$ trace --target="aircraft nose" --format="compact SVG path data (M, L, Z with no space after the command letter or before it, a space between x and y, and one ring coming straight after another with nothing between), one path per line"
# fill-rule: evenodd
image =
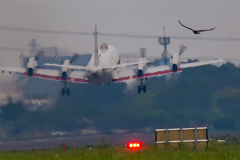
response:
M103 43L100 47L101 52L103 53L107 51L108 49L108 45L105 43Z

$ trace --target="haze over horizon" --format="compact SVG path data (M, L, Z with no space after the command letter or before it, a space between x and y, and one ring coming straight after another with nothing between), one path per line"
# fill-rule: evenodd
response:
M8 1L4 0L0 0L0 4L1 14L0 13L1 26L5 27L26 28L31 29L82 32L93 33L95 22L98 26L98 31L102 33L144 35L148 35L163 36L163 26L166 27L166 35L187 37L214 38L236 38L240 37L240 33L236 32L240 26L238 19L240 2L236 1L213 0L209 1L205 0L200 2L196 1L183 0L177 1L158 1L154 0L150 1L129 1L125 0L117 1L106 0L102 1L90 0L91 1L57 0L44 0L38 1L24 0L20 2L16 0ZM6 30L0 30L0 47L26 48L29 41L33 38L37 39L38 43L45 46L68 47L70 52L85 53L93 53L93 36L75 35L59 35L12 31ZM212 56L220 58L239 58L238 50L240 50L239 41L204 41L190 40L172 39L168 49L170 53L178 52L179 46L183 44L188 48L183 56L194 58L200 56ZM99 37L99 44L105 42L114 46L118 49L120 53L138 53L139 48L144 47L147 49L147 56L152 57L159 57L163 50L163 47L159 45L157 39L139 39L129 38L107 37ZM18 58L19 51L10 51L0 50L1 64L11 64L11 61ZM179 20L186 25L196 29L205 29L215 27L217 28L210 32L206 32L199 35L194 35L191 31L184 28L177 22Z

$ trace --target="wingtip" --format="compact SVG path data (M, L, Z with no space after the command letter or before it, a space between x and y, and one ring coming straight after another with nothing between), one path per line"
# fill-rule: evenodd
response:
M184 45L181 45L182 48L188 48Z
M95 21L95 32L97 32L97 25Z

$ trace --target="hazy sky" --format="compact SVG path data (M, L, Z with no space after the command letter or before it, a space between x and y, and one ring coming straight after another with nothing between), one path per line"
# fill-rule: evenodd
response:
M0 26L50 30L60 30L86 32L93 32L95 23L97 23L99 32L103 33L155 35L163 36L163 26L166 26L166 34L171 36L202 37L225 38L229 37L240 38L240 23L239 19L240 13L239 9L240 1L236 0L203 0L199 1L195 0L169 0L167 1L153 0L73 0L0 0ZM93 52L94 41L92 36L59 35L21 32L14 31L0 30L0 47L26 48L32 38L36 38L37 42L42 46L47 46L68 47L70 52L85 53ZM240 41L208 41L186 40L178 40L172 39L171 44L168 49L170 53L177 52L181 44L185 45L187 49L183 56L189 57L212 56L222 58L240 58ZM120 53L138 53L139 48L146 47L148 57L158 57L163 50L163 47L159 45L157 39L140 39L109 37L99 37L99 44L105 42L114 46L118 49ZM15 51L8 51L0 50L1 64L9 64L13 59L18 58L19 53ZM201 35L194 35L191 31L186 29L179 25L178 20L181 20L183 24L198 29L204 29L216 27L214 31L202 33ZM140 54L136 54L137 59ZM3 62L3 58L7 59Z

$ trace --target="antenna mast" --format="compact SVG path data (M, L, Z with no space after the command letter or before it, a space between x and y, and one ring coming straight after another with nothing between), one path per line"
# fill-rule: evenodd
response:
M159 44L164 46L164 51L162 55L162 58L165 64L166 65L168 61L167 54L167 45L171 44L170 43L170 37L166 37L165 34L165 26L163 27L164 37L159 37L158 42L159 40Z

